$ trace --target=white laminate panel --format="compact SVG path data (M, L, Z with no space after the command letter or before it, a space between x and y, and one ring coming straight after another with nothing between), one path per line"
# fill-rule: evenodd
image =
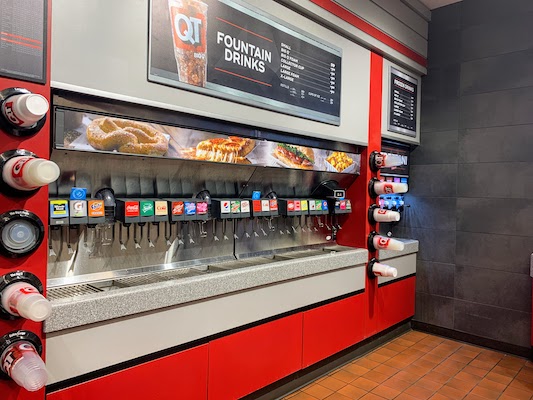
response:
M416 274L416 253L389 259L383 262L385 264L395 268L398 270L398 274L396 278L388 277L378 277L378 284L382 284L388 282L397 280L409 275Z
M427 41L428 37L428 22L420 15L402 2L386 0L371 0L377 5L386 11L409 28L413 30Z
M322 301L363 289L365 285L365 266L359 266L272 285L253 290L249 290L204 301L193 302L181 306L162 309L157 311L67 330L47 335L46 362L50 378L48 384L57 382L135 358L185 343Z
M349 143L366 145L368 141L369 88L370 76L370 51L274 1L248 0L251 5L342 49L341 124L336 126L283 114L154 83L147 81L148 33L148 0L54 0L52 8L52 87L59 88L183 112L270 129Z

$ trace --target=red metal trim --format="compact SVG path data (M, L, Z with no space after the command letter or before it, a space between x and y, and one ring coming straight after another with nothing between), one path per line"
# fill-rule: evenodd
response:
M336 3L331 0L311 0L311 2L330 12L360 30L376 39L404 55L424 67L427 67L427 59L421 55L385 33Z

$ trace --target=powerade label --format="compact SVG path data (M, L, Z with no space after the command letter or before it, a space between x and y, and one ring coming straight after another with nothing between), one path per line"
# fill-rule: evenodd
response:
M241 211L241 202L239 201L233 201L232 199L231 204L231 213L240 213Z
M278 211L278 206L277 199L271 199L269 205L270 211Z
M252 203L253 211L256 212L261 212L262 210L262 201L260 200L253 200Z
M70 203L71 216L74 217L86 217L87 215L87 202L84 200L71 200Z
M139 202L133 201L126 201L125 204L125 216L128 217L134 217L139 216L140 212Z
M327 211L328 209L328 204L326 200L325 200L323 201L322 202L322 210Z
M68 200L53 200L51 201L50 202L50 218L64 218L69 216L68 204Z
M155 215L160 216L166 216L168 213L168 202L166 201L155 201Z
M265 212L269 212L270 210L270 204L269 200L261 200L261 211Z
M194 202L186 202L184 203L185 213L187 215L195 215L196 213L196 203Z
M310 200L309 203L309 210L314 211L316 210L316 204L315 200Z
M221 202L221 207L220 205L221 210L221 214L229 214L231 211L231 207L230 202L229 200L225 200Z
M245 200L243 201L241 201L241 212L244 213L249 213L250 211L250 205L249 201Z
M154 203L151 201L141 201L140 204L140 215L144 217L146 217L153 216L155 211L154 208Z
M91 217L102 217L105 215L104 202L103 200L89 200L88 203L88 216Z
M208 210L208 203L206 202L198 202L196 205L196 210L198 215L203 215L207 214Z
M301 211L308 211L308 201L306 200L301 200Z
M294 210L297 211L301 211L301 201L299 200L295 200L294 203Z
M294 211L295 209L295 202L291 200L287 202L287 211L290 212Z
M320 200L316 200L315 203L317 212L318 211L322 211L322 202Z
M182 201L174 201L176 202L172 202L172 214L175 215L183 215L184 213L184 202Z

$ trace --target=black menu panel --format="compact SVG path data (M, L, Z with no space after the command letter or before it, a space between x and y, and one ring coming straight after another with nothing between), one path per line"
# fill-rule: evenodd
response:
M388 130L391 131L415 137L417 129L417 105L418 83L417 79L395 69L391 67L390 78L389 122Z
M229 0L151 0L151 7L149 80L281 112L336 125L340 125L341 50L243 3Z
M0 75L12 78L41 83L45 83L46 79L46 18L47 0L0 0Z

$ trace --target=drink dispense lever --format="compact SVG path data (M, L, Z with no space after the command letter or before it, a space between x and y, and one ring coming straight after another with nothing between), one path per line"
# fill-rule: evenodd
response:
M2 375L15 381L18 385L31 392L39 390L44 387L47 381L48 375L44 362L40 356L42 353L42 343L38 336L29 331L23 330L18 330L6 334L0 338L0 371Z
M123 244L128 242L130 237L130 228L131 224L137 225L140 221L140 208L139 201L127 199L116 199L116 219L122 223L119 226L119 232L121 247L121 249L126 250L126 246ZM141 248L137 240L136 232L136 228L134 228L134 239L136 248ZM127 230L127 239L124 243L123 236L122 227L125 227Z
M40 280L34 274L24 271L17 271L6 274L0 278L0 318L9 319L23 318L37 322L43 321L49 317L52 311L51 304L43 295L43 286Z
M0 91L0 129L15 136L30 136L40 131L44 125L46 120L46 114L49 109L49 104L45 97L31 92L22 88L8 88Z
M211 206L211 193L207 190L203 190L197 194L196 199L197 197L196 204L197 216L196 220L198 221L199 233L200 238L205 238L209 235L205 229L206 222L211 218L210 212Z

